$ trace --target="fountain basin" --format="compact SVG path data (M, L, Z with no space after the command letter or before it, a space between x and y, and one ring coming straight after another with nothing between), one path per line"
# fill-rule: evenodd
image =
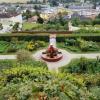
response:
M51 62L56 62L62 59L63 57L62 53L60 54L59 54L56 56L55 56L52 58L49 57L45 54L42 55L41 58L46 61Z

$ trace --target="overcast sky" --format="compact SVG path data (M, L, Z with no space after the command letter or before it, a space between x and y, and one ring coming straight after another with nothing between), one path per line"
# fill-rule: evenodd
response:
M0 0L0 3L5 2L13 2L11 3L20 2L25 2L29 0Z

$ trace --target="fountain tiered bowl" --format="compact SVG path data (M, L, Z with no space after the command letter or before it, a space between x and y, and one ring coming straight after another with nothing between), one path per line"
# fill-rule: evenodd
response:
M50 45L48 49L46 51L42 52L41 58L45 61L50 62L56 62L62 59L63 57L62 52L58 51L58 49L53 47L53 45Z

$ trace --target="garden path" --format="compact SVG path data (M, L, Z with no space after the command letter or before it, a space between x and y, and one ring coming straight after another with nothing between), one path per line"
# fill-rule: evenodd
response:
M55 69L58 73L58 68L66 65L69 64L72 59L84 57L88 58L93 59L97 58L98 55L100 58L100 53L96 53L82 54L76 54L72 53L74 54L68 52L68 51L60 49L61 53L62 51L63 57L60 61L56 62L49 62L45 61L47 64L49 70L55 71ZM41 60L41 55L44 50L41 50L39 51L34 54L34 58L38 59L36 60Z
M91 53L87 54L89 53L85 54L81 54L69 53L68 51L60 49L61 53L62 51L63 57L60 61L56 62L49 62L43 61L46 62L47 65L49 70L56 71L58 72L58 68L66 65L69 64L72 59L84 57L88 58L93 59L97 58L98 55L100 58L100 53ZM45 49L37 51L34 55L33 53L33 57L37 60L39 60L44 61L41 59L41 55L44 50ZM16 55L0 55L0 60L11 59L16 59Z

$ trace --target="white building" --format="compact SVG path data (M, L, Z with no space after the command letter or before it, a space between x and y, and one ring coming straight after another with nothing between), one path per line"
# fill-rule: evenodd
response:
M20 14L11 14L7 13L4 13L0 14L0 24L1 22L3 26L3 30L0 30L0 33L4 32L2 33L7 32L8 32L12 29L12 25L13 25L18 22L19 24L20 30L22 27L22 22L23 24L22 15Z

